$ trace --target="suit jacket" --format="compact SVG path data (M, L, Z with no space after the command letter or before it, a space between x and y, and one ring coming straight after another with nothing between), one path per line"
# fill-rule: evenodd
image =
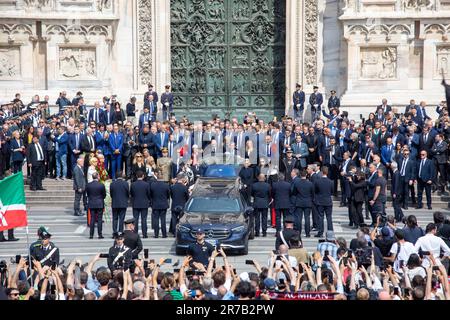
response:
M147 116L148 120L146 121L144 121L144 117L145 113L144 113L140 115L139 120L139 128L142 129L145 124L148 124L151 119L151 113L148 113Z
M334 164L339 165L342 160L342 155L340 147L336 144L335 147L335 151L333 156L332 157L332 164L331 161L331 153L330 155L331 149L331 144L325 151L323 157L323 164L325 165L329 165Z
M91 209L100 209L104 208L104 200L106 196L106 190L104 185L98 181L95 180L87 184L86 189L86 193L88 201L88 208Z
M308 145L307 147L306 143L301 142L299 147L298 142L294 142L291 146L294 156L300 162L300 166L301 168L305 168L307 166L307 162L306 159L309 154ZM300 158L297 158L298 155L300 155Z
M174 99L173 93L170 92L168 93L165 92L161 94L161 100L162 108L171 112L173 111L173 107ZM168 101L169 105L168 107L164 104Z
M364 180L362 180L357 182L351 181L350 180L350 184L351 194L353 201L358 202L364 202L365 200L365 194L367 187L367 182Z
M302 207L311 208L313 203L314 195L314 184L308 180L297 177L293 180L291 188L291 198L292 202L295 207Z
M103 116L104 122L103 124L107 125L108 124L112 124L114 121L114 111L110 110L108 115L108 111L104 110L103 112Z
M82 147L82 142L84 135L80 133L78 134L79 136L78 141L78 145L76 145L76 135L75 133L69 135L68 145L69 147L70 153L73 154L73 150L75 149L80 151L81 153Z
M392 111L392 107L390 105L386 105L386 109L385 107L384 112L388 112ZM377 107L377 111L379 109L383 109L383 105L378 105Z
M280 170L285 176L285 180L289 182L293 181L292 180L291 175L292 170L296 168L298 169L300 163L298 162L296 158L292 157L291 162L289 165L289 161L286 157L282 159L280 163Z
M248 186L252 186L256 179L255 175L255 171L253 167L247 167L249 168L242 167L239 172L239 176L242 182L243 183Z
M416 114L417 116L422 118L423 120L430 119L431 119L427 114L425 109L421 109L423 108L420 106L419 106L415 109L417 110L417 114Z
M128 206L128 201L130 193L129 189L129 185L125 180L121 179L115 179L110 185L110 194L112 201L111 206L113 209L120 208L127 208Z
M375 193L375 184L378 178L377 172L375 170L374 174L370 174L369 172L369 177L367 181L368 191L367 196L368 194L368 199L372 200Z
M150 184L150 191L151 205L153 210L164 210L169 208L170 190L169 184L163 181L158 180Z
M92 152L91 149L88 137L87 135L83 135L83 137L81 141L81 151L84 152ZM94 152L97 148L96 138L93 136L92 135L92 139L94 150Z
M116 137L115 132L111 133L108 140L110 148L111 148L112 154L114 154L114 152L117 148L121 154L122 153L123 141L123 134L119 132Z
M304 91L300 90L300 92L296 91L293 94L293 103L294 109L302 110L304 108L305 96L305 95ZM296 106L299 105L301 106Z
M321 178L316 180L314 183L314 192L315 190L314 200L315 204L319 206L332 206L332 197L334 190L334 182L327 177L322 176Z
M289 182L285 181L277 181L272 184L272 193L274 200L274 205L275 209L287 209L291 208L290 195L291 184Z
M155 134L154 141L156 148L156 152L159 158L160 157L162 156L162 151L161 153L162 148L167 147L168 147L168 145L169 135L165 132L164 131L163 139L161 139L161 132L158 132Z
M38 165L38 154L34 143L32 143L28 146L27 153L27 160L33 167L37 165ZM42 151L42 162L47 162L45 150L42 145L38 142L38 143L41 147Z
M328 109L330 110L332 108L339 108L340 106L340 99L336 96L332 97L330 97L328 101Z
M404 179L407 181L416 179L416 165L414 159L413 161L410 155L405 167L405 172ZM403 163L405 160L406 159L402 158L398 166L398 170L400 171L400 175L402 172Z
M427 155L431 155L433 145L435 140L435 137L430 131L427 136L427 138L425 141L424 133L420 134L419 139L419 150L423 150L427 151Z
M101 109L99 107L98 112L98 119L97 123L101 124L105 124L105 120L106 120L105 116L105 112ZM88 122L95 121L94 112L95 112L95 108L91 108L93 109L89 110L88 117Z
M447 152L448 146L446 142L444 141L443 141L439 144L435 142L433 145L432 150L432 154L434 158L437 162L439 164L445 164L447 161Z
M406 143L405 136L403 134L399 133L398 132L397 136L391 135L392 139L392 143L395 147L397 143L400 142L402 146Z
M171 206L171 210L173 210L177 207L180 206L184 208L185 205L189 197L188 187L183 184L179 183L176 183L170 187L170 196L172 200Z
M67 133L66 132L62 132L64 133L56 137L56 141L58 145L58 149L57 154L61 156L62 155L67 154L67 150L68 142L69 138Z
M86 181L84 173L82 168L78 167L78 165L75 165L74 169L73 167L73 190L83 189L82 190L83 192L86 188Z
M252 187L252 191L251 193L253 197L253 208L257 209L261 208L262 209L268 208L269 207L270 197L270 191L271 189L269 183L265 182L261 182L259 181L255 183L254 183Z
M387 144L386 146L385 144L381 149L381 160L384 165L386 165L386 163L390 163L394 160L393 159L395 152L395 146L393 145L389 145L391 146L391 150L389 152Z
M314 105L317 104L318 106L318 110L321 110L321 106L323 103L323 97L321 93L319 92L315 93L312 93L310 96L309 101L310 105L314 108Z
M150 184L143 180L138 180L136 181L131 183L130 189L130 193L132 201L131 202L133 209L148 209L150 205L151 198L150 193Z
M20 151L13 151L14 149L18 149L19 147L19 143L15 140L17 139L12 138L10 141L10 147L12 155L12 161L23 161L24 159L24 153L23 153ZM24 146L23 141L24 140L20 139L20 146Z
M416 161L416 177L421 180L427 182L425 181L433 180L435 173L435 166L432 160L428 159L425 159L425 161L423 165L422 164L422 169L420 170L420 167L422 160L420 160ZM420 175L419 176L419 171L420 171Z

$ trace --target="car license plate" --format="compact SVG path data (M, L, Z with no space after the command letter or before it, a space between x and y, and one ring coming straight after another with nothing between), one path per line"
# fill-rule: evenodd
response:
M206 242L214 246L215 246L216 242L216 240L205 240Z

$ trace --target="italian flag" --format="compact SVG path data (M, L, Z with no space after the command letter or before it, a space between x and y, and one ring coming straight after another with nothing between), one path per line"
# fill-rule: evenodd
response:
M27 213L26 209L23 176L22 172L10 176L0 181L0 231L2 231L14 228L27 226Z

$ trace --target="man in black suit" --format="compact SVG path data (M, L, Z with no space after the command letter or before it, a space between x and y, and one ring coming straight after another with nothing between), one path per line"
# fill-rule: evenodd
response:
M327 177L328 173L328 167L322 167L322 177L314 182L314 193L315 191L314 201L317 206L318 212L318 233L314 236L318 238L323 237L324 229L324 218L326 215L327 221L327 231L333 231L332 212L332 204L333 206L332 197L334 190L333 182Z
M294 175L291 190L291 196L292 202L295 207L294 216L295 224L295 228L301 235L302 226L303 214L305 218L305 231L306 237L310 237L310 216L314 195L314 187L313 183L307 180L307 174L305 170L300 173L298 169L294 169L291 175ZM300 174L300 177L297 176Z
M170 193L170 188L168 183L162 180L162 172L156 169L154 173L156 180L150 184L150 195L152 211L152 227L154 231L154 238L159 238L159 230L161 226L162 237L167 239L166 222L166 212L169 207Z
M84 214L83 213L80 209L80 202L82 198L86 188L86 180L83 169L84 161L84 157L80 156L77 160L77 163L73 170L73 190L75 191L74 206L74 215L77 216L81 216Z
M420 153L420 159L417 164L416 174L417 180L417 188L418 186L417 195L417 205L416 209L420 209L423 208L422 200L424 188L426 194L427 202L427 206L428 210L432 210L431 203L431 188L435 174L434 173L435 169L433 161L427 158L427 151L423 150Z
M404 216L402 211L401 204L401 197L402 191L400 180L400 173L398 169L398 165L396 162L392 162L391 165L392 172L391 191L392 201L394 212L394 216L396 221L398 222L402 221L403 216Z
M179 173L176 178L176 183L170 187L170 195L172 200L171 207L171 219L169 231L174 237L176 234L176 227L181 213L189 197L189 192L187 187L188 183L187 177L183 174Z
M39 142L39 138L36 134L32 139L32 144L28 148L28 152L27 156L28 162L28 166L32 168L31 177L31 185L30 190L34 191L39 190L45 190L42 185L42 180L44 175L46 159L45 156L44 149Z
M269 183L265 182L265 175L261 173L258 176L258 182L254 183L252 189L251 193L253 197L253 205L255 217L255 236L258 237L260 230L260 225L262 228L262 234L265 238L267 234L267 227L268 211L270 200L270 187Z
M347 178L350 172L350 168L355 166L355 164L351 158L350 152L346 151L343 155L343 160L341 165L340 168L341 194L341 202L340 207L343 207L350 206L350 202L349 200L351 197L351 193L349 180Z
M309 176L309 180L314 184L315 181L320 178L321 174L320 169L317 164L309 164L307 170ZM318 229L318 214L317 207L314 202L314 198L313 200L312 207L312 231L317 231Z
M382 99L382 104L377 106L377 113L379 109L382 109L382 113L385 114L387 112L388 112L392 111L392 107L391 106L387 104L387 99L385 98Z
M403 152L403 157L399 163L400 173L401 178L400 182L402 186L402 205L403 209L407 210L409 201L409 188L413 185L415 178L416 170L416 166L414 160L409 157L410 152L407 148Z
M133 260L139 258L138 256L141 251L142 251L143 247L141 239L138 233L134 231L135 224L135 220L134 218L130 218L130 219L124 221L125 229L123 232L124 236L124 245L129 248L130 248L132 257Z
M299 164L299 160L298 162L297 159L293 157L293 151L291 147L288 147L286 151L286 157L282 159L281 163L280 164L280 170L284 175L287 182L291 182L292 180L291 173L293 169L298 168Z
M255 171L253 167L251 166L251 162L249 158L245 158L244 166L240 169L239 174L241 181L244 185L245 187L245 191L247 195L248 200L249 199L251 194L251 190L252 186L255 181Z
M300 239L300 235L299 231L295 230L294 229L294 221L293 217L289 216L286 216L284 220L284 229L277 232L275 244L275 250L279 250L280 245L284 244L288 247L290 247L290 243L292 238Z
M104 185L98 181L99 177L97 172L93 172L92 177L93 181L87 184L86 189L86 193L88 201L88 207L90 211L90 217L89 221L90 231L90 235L89 239L93 239L95 224L97 222L98 239L103 239L102 230L104 202L106 195L106 190Z
M335 137L330 137L330 145L327 149L326 147L323 158L323 165L328 168L329 175L329 179L333 180L334 186L334 192L337 193L337 183L340 176L339 171L340 164L342 160L342 153L340 147L336 145Z
M439 188L439 193L445 193L445 188L447 181L447 152L448 146L444 139L444 135L440 133L436 136L432 149L432 152L435 163L439 173L439 182L437 178L437 172L436 175L436 180L435 178L436 183Z
M118 232L116 231L123 232L123 226L129 199L129 185L123 178L123 173L119 171L116 175L117 179L113 181L110 185L110 194L112 202L111 204L113 219L112 223L113 237L114 239L114 234Z
M275 176L273 180L279 180L272 183L272 196L274 200L274 206L276 213L276 230L281 232L281 216L283 216L283 220L285 220L291 206L290 197L290 190L291 186L289 182L285 181L284 173L279 173L277 179Z
M141 218L142 228L142 232L143 238L148 238L147 231L147 223L148 209L150 205L150 187L148 183L144 179L144 173L140 170L136 172L137 180L132 183L130 189L131 202L133 210L133 216L135 220L135 232L138 233L139 222L139 218Z

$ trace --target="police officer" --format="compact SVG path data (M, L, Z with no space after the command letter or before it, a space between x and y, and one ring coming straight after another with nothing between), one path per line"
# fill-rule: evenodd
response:
M124 245L129 248L130 248L133 260L138 258L139 253L142 251L143 247L141 239L138 233L134 231L135 225L135 221L134 217L124 221L125 228L124 235Z
M284 225L285 225L283 230L277 233L277 235L275 244L275 248L277 251L280 246L280 245L284 244L289 247L290 247L290 240L295 237L300 238L300 234L298 230L294 230L294 218L288 215L284 221Z
M189 245L187 252L192 258L191 265L196 262L201 263L206 267L208 266L210 256L214 250L214 246L209 243L205 241L205 232L201 229L196 229L196 242Z
M176 226L183 208L189 198L189 194L187 184L188 184L187 177L183 174L178 174L177 176L176 183L170 187L170 194L172 199L171 208L171 213L172 213L170 225L169 232L170 233L175 236L176 230Z
M116 235L115 244L109 249L109 253L107 261L110 270L112 274L116 273L116 271L121 270L125 271L129 269L131 263L132 253L130 249L124 243L124 233L119 231Z
M34 246L34 249L32 253L32 258L40 262L42 266L47 266L51 267L54 264L58 265L60 260L59 252L59 248L56 247L53 242L50 241L51 235L48 231L42 230L40 235L41 239L39 246Z
M42 233L47 231L45 227L42 226L38 228L37 232L38 240L37 240L30 245L30 254L31 256L35 256L35 248L37 248L41 246L42 240Z

